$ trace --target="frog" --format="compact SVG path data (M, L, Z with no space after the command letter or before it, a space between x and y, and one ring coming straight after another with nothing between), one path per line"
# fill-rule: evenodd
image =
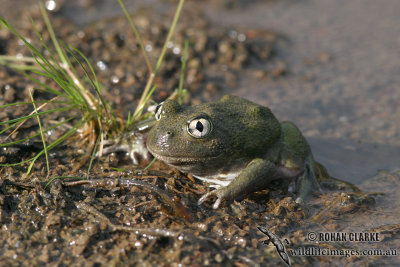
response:
M212 206L217 210L224 201L231 201L256 191L266 189L272 181L282 179L290 179L297 195L296 202L302 202L315 192L321 192L320 180L325 178L330 177L323 165L315 161L309 144L297 126L289 121L279 121L268 107L262 106L240 97L231 95L225 95L218 101L192 106L181 105L176 100L167 100L159 104L155 110L155 117L156 121L148 133L146 139L146 145L148 150L156 159L160 160L184 173L188 173L210 185L214 189L203 195L198 201L199 206L209 199L216 199Z

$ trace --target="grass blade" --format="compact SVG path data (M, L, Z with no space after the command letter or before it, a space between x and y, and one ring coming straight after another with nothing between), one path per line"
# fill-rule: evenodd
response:
M11 142L7 143L0 144L0 148L2 147L6 147L21 143L22 143L29 140L34 138L40 135L40 131L39 133L34 134L28 137ZM43 131L43 132L47 132L52 130L63 124L64 124L76 118L78 116L74 116L74 117L69 118L54 125L44 130Z
M167 48L168 44L170 41L174 32L179 18L185 1L184 0L180 0L175 14L173 20L172 24L170 28L166 39L163 46L162 51L159 57L155 68L154 72L156 75L158 71L164 58Z
M50 150L52 149L64 141L73 134L76 133L77 129L79 129L81 125L85 122L85 119L83 118L77 123L69 130L59 138L48 146L47 149ZM26 173L29 174L35 162L39 157L45 153L44 149L43 151L42 149L38 154L30 159L30 160L24 162L29 162L31 159L31 162Z
M158 58L156 66L153 72L154 73L151 73L145 88L142 94L137 107L134 112L134 117L136 118L140 116L142 112L144 105L146 104L145 100L149 94L150 91L155 78L162 63L167 49L167 46L171 39L174 32L183 7L184 1L185 0L180 0L176 11L173 20L172 24L170 28L166 39L159 57Z
M40 7L41 13L44 19L47 29L49 33L54 46L63 64L68 65L68 60L65 58L67 58L65 54L61 48L58 42L48 16L44 6L42 2L40 2Z
M41 122L40 117L38 114L38 110L37 110L35 102L34 102L32 90L30 89L29 91L30 97L32 101L32 105L33 105L37 120L38 121L39 129L43 145L45 155L46 159L47 174L48 176L50 172L49 163L48 153L45 139Z
M188 54L189 43L188 40L186 40L184 46L184 51L182 63L181 68L180 78L179 82L178 93L178 100L181 105L183 101L183 86L185 73L187 60Z
M93 149L91 157L88 168L87 173L87 177L89 177L89 174L92 167L93 162L96 156L97 148L100 141L101 137L102 136L98 135L95 145Z
M146 50L145 49L144 44L138 31L133 21L122 0L118 0L119 3L124 12L127 19L130 24L131 28L132 28L137 39L141 48L143 56L144 56L149 72L149 73L153 73L153 68L151 64Z
M4 108L12 106L25 105L29 105L33 103L32 101L28 101L26 102L17 102L1 105L0 104L0 108ZM66 104L73 104L72 102L68 101L53 101L53 103ZM35 104L46 103L49 101L47 100L38 100L34 101ZM40 90L42 89L37 88L34 88L34 90Z
M75 108L74 106L68 106L66 107L62 107L40 112L36 114L32 114L14 119L13 119L6 121L0 122L0 125L11 124L9 123L19 122L23 120L29 119L37 116L38 115L40 116L46 114L52 113L58 111L60 112L69 110ZM0 134L4 132L2 131L1 131Z

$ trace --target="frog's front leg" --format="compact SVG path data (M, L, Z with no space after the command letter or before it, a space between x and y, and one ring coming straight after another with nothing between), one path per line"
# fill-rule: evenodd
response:
M271 181L277 178L278 170L275 164L267 160L258 158L251 161L240 173L233 181L226 186L210 192L204 195L199 199L198 204L202 204L205 200L212 196L218 197L213 206L214 210L218 208L222 201L227 200L232 200L240 196L242 196L255 191L264 189Z

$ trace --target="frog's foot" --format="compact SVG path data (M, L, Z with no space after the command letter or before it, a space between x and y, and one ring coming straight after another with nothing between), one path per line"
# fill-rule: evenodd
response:
M146 134L139 132L131 132L133 133L125 134L112 140L106 140L104 150L103 148L102 155L106 155L115 152L126 152L131 159L134 165L138 165L142 158L148 161L152 158L146 147ZM101 156L97 151L96 156Z
M361 192L361 190L355 185L349 182L337 178L331 177L324 178L325 178L320 181L321 187L323 187L325 189L338 191L353 192Z
M304 172L298 177L297 184L297 194L298 196L296 200L297 203L301 203L307 198L311 195L316 192L322 192L322 190L317 179L316 172L314 165L312 162L306 164Z
M217 197L217 199L214 203L213 205L213 209L218 209L222 201L226 199L225 195L224 194L223 188L219 189L217 189L207 193L202 196L198 201L198 205L200 205L209 198L213 196Z

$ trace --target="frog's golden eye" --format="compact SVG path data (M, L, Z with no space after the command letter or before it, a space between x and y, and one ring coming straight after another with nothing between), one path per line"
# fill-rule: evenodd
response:
M210 120L207 118L196 118L189 121L187 126L187 130L190 135L196 138L202 138L208 135L212 130L212 125L211 120Z
M155 117L158 122L161 119L164 112L163 109L163 103L165 102L160 102L162 103L158 104L155 110Z

